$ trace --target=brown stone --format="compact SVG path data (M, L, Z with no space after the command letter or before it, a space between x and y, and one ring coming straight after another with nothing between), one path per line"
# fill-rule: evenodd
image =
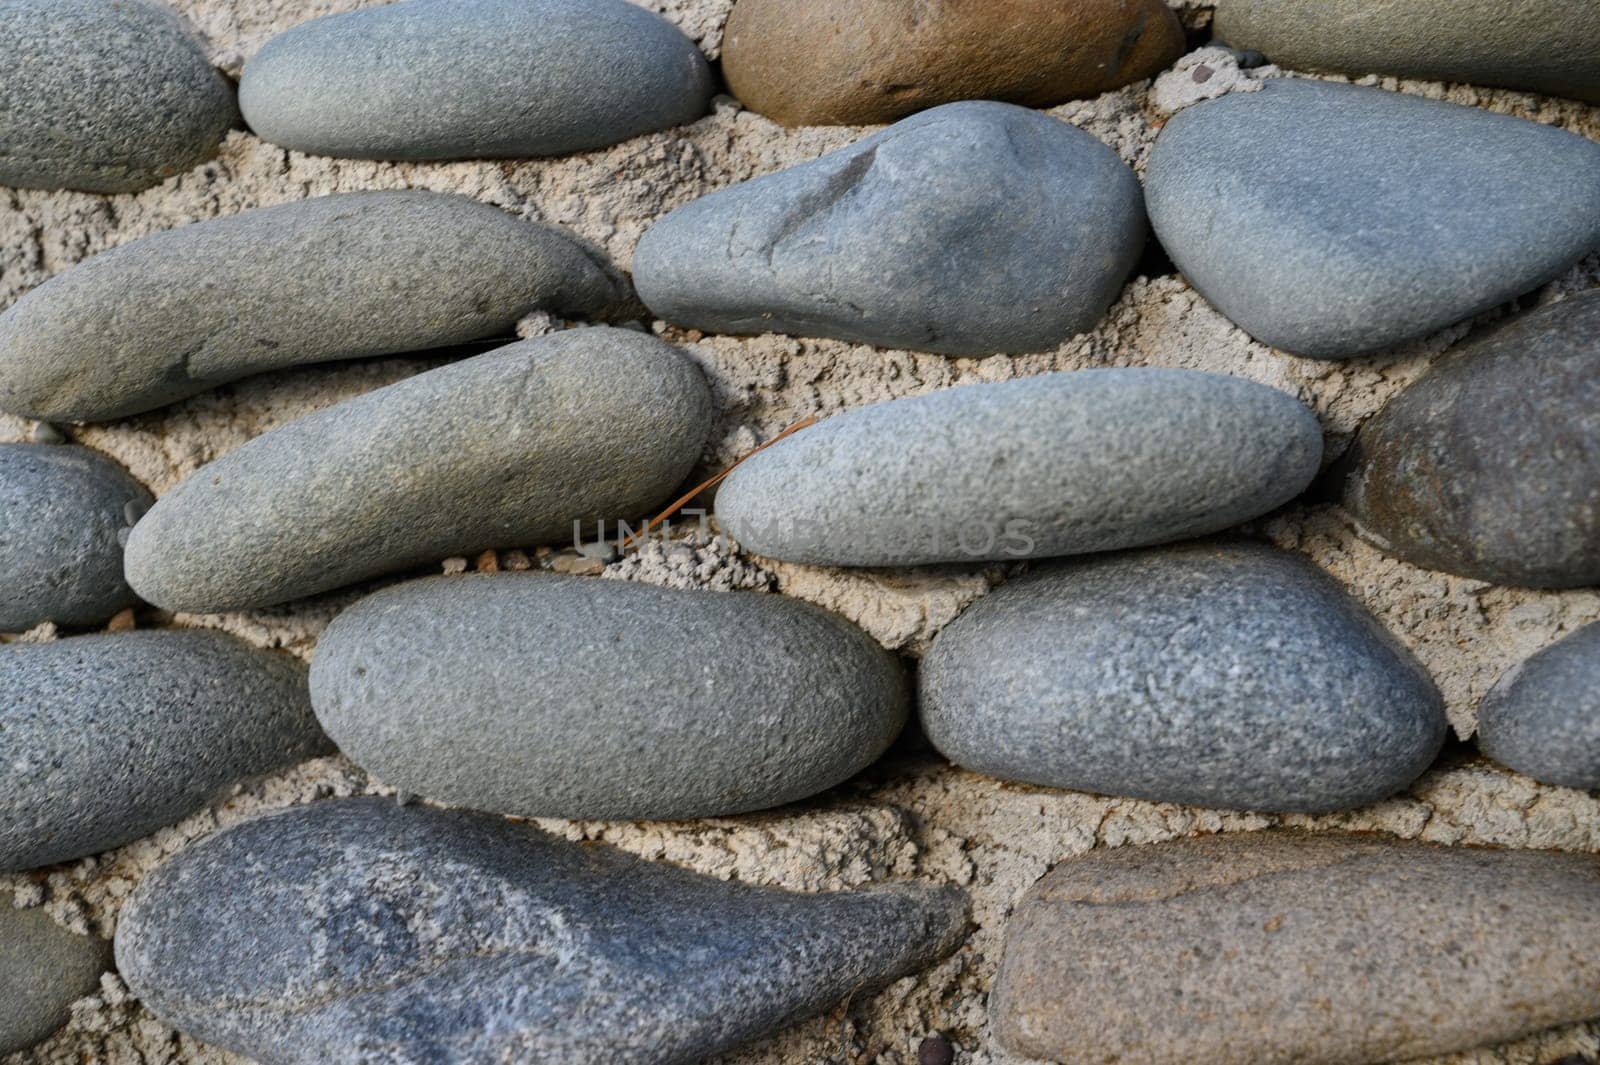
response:
M787 125L884 123L936 105L964 99L991 99L1044 108L1072 99L1091 97L1158 73L1181 55L1185 37L1175 14L1159 0L739 0L726 24L722 65L732 91L748 107Z

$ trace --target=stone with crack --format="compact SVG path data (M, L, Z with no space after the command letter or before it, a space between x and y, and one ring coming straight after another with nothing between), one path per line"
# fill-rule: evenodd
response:
M933 109L818 159L705 196L671 213L646 232L634 256L634 277L640 296L659 317L684 326L724 334L788 333L953 355L1043 351L1093 327L1104 315L1143 249L1147 231L1139 182L1117 155L1094 137L1047 115L999 102L963 102Z
M1479 745L1492 759L1543 782L1584 789L1600 789L1600 621L1577 630L1509 670L1483 700L1479 712Z
M327 801L258 818L189 848L147 876L123 914L115 943L119 968L135 992L161 1018L201 1040L265 1062L415 1065L548 1061L584 1065L689 1065L921 969L954 948L966 932L965 899L953 889L911 884L814 896L724 882L594 845L572 844L497 817L365 799Z
M101 975L111 967L111 945L103 940L73 933L55 922L41 909L17 909L8 899L0 898L0 1056L27 1049L50 1037L69 1021L71 1002L95 992Z

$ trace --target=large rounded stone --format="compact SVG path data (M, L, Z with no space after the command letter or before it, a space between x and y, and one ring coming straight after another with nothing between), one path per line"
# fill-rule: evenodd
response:
M710 194L669 214L644 234L633 261L639 296L662 318L713 333L794 333L954 355L1042 351L1099 323L1143 249L1147 232L1138 180L1116 154L1094 137L1050 116L1005 104L973 101L937 108L811 162Z
M0 443L0 632L22 631L46 621L72 626L95 626L136 601L123 576L122 532L150 506L153 496L115 462L85 447Z
M1235 47L1259 50L1275 63L1298 70L1330 71L1355 75L1381 73L1432 81L1460 82L1528 90L1600 103L1600 5L1586 0L1414 0L1219 0L1213 27L1218 38Z
M128 843L191 814L244 778L264 774L330 750L310 710L305 668L287 655L255 649L223 633L196 630L135 632L0 647L0 735L5 739L0 761L0 872L12 872L79 858Z
M437 578L384 589L341 614L318 644L312 676L313 705L325 729L346 755L390 785L446 803L506 814L579 819L672 820L739 814L802 799L841 782L875 761L898 735L908 714L909 697L900 665L856 627L816 607L776 595L675 590L614 581L510 573L491 576ZM685 647L717 649L686 670Z
M1350 455L1344 501L1364 535L1383 550L1422 567L1501 584L1537 587L1574 587L1600 584L1600 295L1577 296L1522 317L1448 355L1362 427Z
M209 63L201 44L178 16L156 0L0 0L0 167L0 185L113 193L143 190L211 159L237 116L233 89Z
M677 488L694 465L710 429L713 407L707 384L693 362L659 339L627 330L598 328L567 331L525 341L418 375L280 426L205 466L160 499L135 528L127 544L126 571L130 584L144 599L171 610L212 612L268 606L457 555L570 538L575 522L636 520Z
M1010 583L981 600L936 637L920 673L923 727L938 750L962 766L999 778L1118 796L1222 808L1304 812L1340 811L1379 801L1406 787L1431 764L1446 736L1441 698L1419 663L1326 575L1301 558L1260 544L1191 545L1056 565Z
M1270 832L1202 838L1100 851L1060 865L1022 898L1007 929L1004 957L990 1003L990 1017L1002 1046L1019 1056L1060 1062L1121 1061L1155 1065L1354 1065L1429 1057L1519 1038L1542 1027L1592 1018L1600 1009L1600 864L1594 856L1443 847L1371 836Z
M1482 750L1497 761L1543 782L1585 789L1600 789L1600 623L1594 623L1561 639L1505 673L1483 701L1479 710L1478 739Z
M48 1038L68 1022L71 1002L97 991L101 974L111 967L111 945L103 940L75 934L55 922L41 909L15 909L9 897L0 897L0 1056L24 1050Z
M549 156L593 149L696 120L707 112L714 84L708 67L695 45L665 18L621 0L407 0L311 20L274 37L247 63L240 85L240 106L252 130L271 143L313 155L396 160L436 160Z
M1150 218L1163 245L1190 283L1224 314L1257 339L1293 354L1340 359L1375 352L1424 336L1517 297L1558 276L1600 243L1600 145L1562 130L1482 110L1361 86L1299 80L1269 80L1259 92L1235 93L1185 109L1167 123L1150 158L1145 181Z
M1290 396L1244 379L1177 369L1107 369L1045 375L1011 382L960 387L841 414L753 456L725 481L715 501L719 522L745 548L761 555L807 564L873 566L1053 556L1163 543L1215 532L1270 511L1300 493L1318 471L1323 441L1315 416Z
M571 1065L690 1065L917 971L953 949L966 932L961 893L917 884L810 896L718 880L595 845L568 843L503 818L368 799L321 802L250 821L189 848L147 876L120 917L116 946L119 969L140 999L164 1020L213 1045L265 1062L434 1063L558 1062Z
M872 124L891 121L922 109L962 99L991 99L1040 108L1096 95L1154 75L1175 61L1184 49L1184 33L1175 15L1162 0L986 0L982 3L929 3L919 0L738 0L728 19L723 40L722 67L734 94L748 107L786 124Z
M418 350L511 333L517 319L537 308L590 317L605 315L619 297L605 270L573 239L554 227L532 225L466 197L414 191L384 191L328 196L201 222L134 241L93 258L47 281L0 316L0 410L56 421L100 421L150 410L245 376L302 364Z

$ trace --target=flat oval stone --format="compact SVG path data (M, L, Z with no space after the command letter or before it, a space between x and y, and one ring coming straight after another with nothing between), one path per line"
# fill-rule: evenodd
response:
M458 555L570 538L575 522L634 520L668 498L689 473L710 430L714 404L698 367L670 344L630 330L595 328L572 330L521 342L418 375L288 423L249 442L199 470L159 500L129 537L125 565L129 583L146 600L173 611L214 612L264 607Z
M645 233L632 264L639 295L659 317L704 331L741 334L788 333L954 355L1043 351L1099 323L1140 255L1147 235L1139 181L1114 152L1092 136L1048 115L997 102L967 102L936 108L815 160L711 194L674 211Z
M149 491L112 460L85 447L30 444L0 444L0 631L21 632L47 621L69 626L99 625L137 600L123 578L122 531L154 501Z
M0 762L0 872L13 872L80 858L132 842L195 812L239 782L329 751L310 709L305 668L286 654L255 649L235 638L214 631L152 630L0 647L0 732L6 739Z
M146 877L120 918L116 946L119 969L140 999L162 1019L206 1043L262 1060L377 1065L381 1062L603 1062L616 1065L688 1065L919 970L954 948L965 935L965 899L954 889L912 884L809 896L705 877L666 863L647 862L600 845L570 843L498 817L365 798L319 802L246 822L190 847Z
M512 332L517 319L537 308L590 317L604 316L619 297L604 268L570 236L555 227L534 225L465 197L413 190L337 194L193 224L134 241L88 260L42 284L0 316L0 409L48 421L102 421L147 411L249 375L298 365L439 347Z
M1600 585L1600 293L1572 297L1524 316L1445 357L1362 427L1350 455L1344 502L1364 535L1383 550L1418 566L1505 585L1558 588Z
M1438 1055L1513 1040L1544 1027L1600 1014L1600 864L1593 855L1446 847L1374 836L1267 832L1200 838L1103 850L1059 865L1022 898L1007 928L1005 952L990 1003L990 1018L1001 1044L1015 1054L1060 1062L1125 1061L1151 1065L1355 1065Z
M732 92L748 107L788 125L865 125L891 121L928 107L965 99L999 100L1039 108L1097 95L1152 76L1173 63L1183 53L1185 37L1175 14L1160 0L1085 0L1067 5L1050 0L988 0L981 4L928 4L915 0L739 0L729 15L723 39L722 66Z
M1433 762L1447 734L1442 701L1427 674L1403 647L1326 575L1300 557L1254 543L1192 545L1099 558L1041 569L984 597L936 637L922 665L920 713L927 736L942 753L964 767L998 778L1110 795L1220 808L1313 813L1351 809L1381 800L1408 786Z
M578 819L673 820L734 815L797 801L840 783L876 761L900 732L910 709L907 687L899 663L855 626L815 606L775 595L676 590L619 581L510 573L429 579L384 589L340 614L318 644L312 675L312 702L325 729L345 754L389 785L444 803L511 815ZM716 652L686 670L684 646L715 647Z
M42 909L17 909L7 897L0 900L0 1055L15 1053L45 1041L69 1021L71 1003L98 990L100 975L111 968L111 945L105 941L73 933L52 920Z
M1345 358L1380 351L1442 329L1529 292L1564 272L1600 242L1600 144L1553 127L1463 106L1348 84L1274 78L1258 92L1236 93L1190 107L1168 121L1150 157L1145 180L1150 219L1163 246L1194 288L1254 338L1294 354L1322 358Z
M268 142L312 155L393 160L437 160L550 156L601 148L640 135L695 121L707 112L714 87L709 67L695 45L666 19L622 0L478 0L467 6L452 0L408 0L311 20L272 38L246 65L240 84L240 106L252 130Z
M1272 510L1299 494L1318 471L1323 441L1316 417L1288 394L1239 378L1178 369L1138 368L1050 374L1002 383L965 386L836 415L751 457L723 483L715 503L721 527L755 554L809 565L879 566L1054 556L1148 545L1213 533Z
M1404 4L1351 0L1219 0L1214 23L1215 36L1237 48L1257 50L1282 67L1354 74L1382 73L1431 81L1461 82L1533 91L1600 103L1600 8L1590 0L1408 0Z
M198 39L174 11L152 0L5 0L0 10L0 168L0 185L112 193L140 191L210 160L238 115L231 85L211 65Z
M1588 789L1600 789L1600 623L1593 623L1569 635L1506 672L1484 699L1479 709L1478 740L1480 748L1493 759L1545 783Z

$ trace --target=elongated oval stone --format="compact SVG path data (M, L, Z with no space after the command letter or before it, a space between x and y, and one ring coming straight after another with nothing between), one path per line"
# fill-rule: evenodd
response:
M594 845L572 844L503 818L369 799L318 802L248 822L185 850L145 878L120 919L116 947L119 969L141 1000L164 1020L206 1042L259 1060L339 1063L529 1061L626 1065L689 1065L920 969L954 948L966 932L962 894L917 884L811 896L717 880Z
M1600 294L1587 294L1535 311L1449 354L1363 426L1350 453L1344 501L1364 536L1387 552L1422 567L1500 584L1536 587L1574 587L1600 584Z
M753 456L724 482L715 501L720 525L752 553L806 564L875 566L1055 556L1161 543L1216 532L1272 510L1302 492L1319 468L1323 441L1316 418L1291 396L1243 379L1178 369L1108 369L1046 375L1009 382L961 387L841 414Z
M103 940L75 934L52 920L42 909L18 909L6 898L0 900L0 1056L25 1050L49 1038L69 1021L71 1003L97 990L101 974L111 967L111 945Z
M1441 698L1420 665L1325 574L1298 556L1254 543L1192 545L1058 564L1012 582L981 600L937 636L922 665L920 711L925 732L943 754L964 767L999 778L1110 795L1231 809L1306 812L1345 810L1378 801L1406 787L1429 766L1445 741L1446 723Z
M19 632L47 621L70 626L95 626L136 601L123 576L122 531L154 501L147 489L109 458L84 447L0 443L0 631Z
M966 102L935 108L822 158L706 196L669 214L646 233L634 255L634 278L640 297L661 318L712 333L790 333L954 355L1041 351L1092 327L1102 318L1142 251L1147 233L1139 181L1115 153L1092 136L1049 116L1004 103Z
M4 0L0 10L0 150L0 185L112 193L140 191L212 159L237 115L232 87L210 64L200 43L173 10L153 0Z
M1252 337L1291 353L1321 358L1343 358L1373 353L1432 333L1522 295L1558 276L1600 243L1600 144L1552 127L1467 107L1355 85L1276 78L1257 92L1232 94L1185 109L1166 124L1147 165L1146 194L1152 224L1161 242L1190 284Z
M1381 73L1432 81L1461 82L1533 91L1600 103L1600 7L1588 0L1408 0L1404 3L1374 3L1369 0L1219 0L1214 23L1216 37L1237 48L1258 50L1275 63L1298 70L1330 71L1355 75Z
M274 37L247 63L240 85L240 106L252 130L269 142L313 155L396 160L436 160L549 156L600 148L637 136L694 121L706 113L714 87L709 68L694 44L666 19L623 0L410 0L311 20Z
M150 410L243 377L289 366L434 348L512 332L516 320L536 308L589 317L604 316L617 297L613 283L592 256L560 229L525 223L498 209L457 195L387 190L327 196L198 223L129 242L48 280L0 316L0 408L27 417L61 421L101 421Z
M310 710L305 669L288 655L256 649L218 632L154 630L0 647L0 827L0 872L12 872L79 858L128 843L193 813L243 779L264 774L329 750Z
M1543 782L1585 789L1600 789L1600 623L1593 623L1565 637L1506 672L1483 700L1479 710L1478 737L1480 748L1493 759Z
M130 584L144 599L173 611L214 612L267 606L453 556L571 537L574 522L634 520L667 498L689 473L709 432L714 406L697 366L670 345L637 332L599 328L568 331L510 345L388 386L273 429L203 468L161 498L135 528L127 544L126 571Z
M1060 1062L1136 1061L1146 1065L1356 1065L1432 1056L1515 1039L1546 1026L1590 1018L1600 1011L1600 864L1593 855L1442 847L1375 836L1271 832L1201 838L1107 850L1061 864L1024 896L1007 927L1004 957L990 1003L990 1018L1002 1045L1017 1055Z
M671 820L733 815L796 801L840 783L876 760L898 736L909 710L908 694L900 665L860 630L822 609L775 595L676 590L615 581L511 573L419 581L382 590L341 614L319 642L312 677L313 704L324 727L346 755L390 785L448 804L522 816L582 819ZM691 670L684 667L684 646L718 648Z

